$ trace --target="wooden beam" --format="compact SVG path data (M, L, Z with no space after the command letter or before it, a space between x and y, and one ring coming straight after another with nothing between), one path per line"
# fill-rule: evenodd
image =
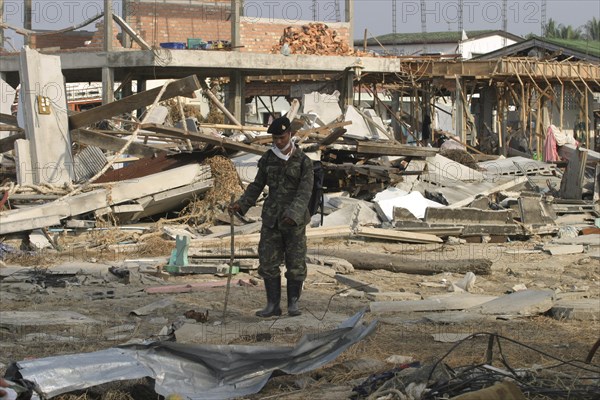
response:
M135 31L129 24L119 16L113 13L113 19L123 30L126 33L137 43L138 43L143 50L151 50L151 46L140 36Z
M129 96L119 100L73 115L69 117L69 126L71 130L84 127L99 121L144 107L152 104L162 89L162 87L158 87L153 89ZM193 93L201 88L199 81L195 75L190 76L170 83L159 101L166 100L178 96L194 97Z
M426 157L431 157L436 155L440 150L436 148L422 147L411 146L390 142L368 142L358 141L356 147L356 152L362 154L369 154L383 156L383 155L392 156Z
M12 116L14 115L0 113L0 123L5 124L11 125L18 126L18 124L16 116Z
M0 131L17 132L23 132L25 131L21 128L17 126L10 125L6 125L2 124L1 126L0 124Z
M0 153L2 153L14 150L14 144L16 140L21 139L25 139L26 137L25 133L19 133L7 137L2 139L0 139Z
M202 142L232 150L238 151L242 151L253 154L261 155L268 151L268 147L259 146L246 144L225 138L221 138L196 132L191 132L187 133L182 129L174 128L156 124L142 124L141 129L146 130L167 136L180 139L187 140L194 142Z
M357 230L356 235L359 236L371 238L388 240L411 243L443 243L443 240L434 235L422 233L407 232L388 229L361 227Z
M225 124L215 124L205 123L201 123L197 126L204 128L222 129L226 129L244 131L267 132L268 127L258 126L241 126Z
M336 129L318 143L322 146L326 146L333 143L339 138L343 136L347 131L346 129L342 128L336 128Z
M117 151L121 150L127 142L127 140L91 130L80 129L71 132L71 140L89 145L98 147L104 150ZM128 146L127 153L129 154L142 157L153 157L157 155L166 153L166 151L142 144L133 142Z

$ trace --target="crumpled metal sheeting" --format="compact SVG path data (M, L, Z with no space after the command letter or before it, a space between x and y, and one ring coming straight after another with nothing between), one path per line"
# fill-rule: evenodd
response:
M294 375L316 369L333 360L350 346L361 340L374 331L377 321L366 324L360 323L364 310L345 321L336 329L319 333L306 335L294 346L193 345L168 342L126 345L91 353L57 356L38 360L18 362L17 366L23 378L35 382L41 393L49 397L114 381L138 379L148 377L155 379L155 391L164 396L176 393L190 400L211 399L227 399L256 393L261 390L276 369Z

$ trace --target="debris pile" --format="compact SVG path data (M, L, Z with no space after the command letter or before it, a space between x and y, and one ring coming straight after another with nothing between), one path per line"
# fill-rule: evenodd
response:
M273 47L272 53L281 53L285 55L293 54L316 55L339 55L348 56L357 54L353 48L349 46L347 42L341 38L336 30L329 28L325 23L310 23L301 27L291 26L285 28L280 40L279 44Z
M338 383L344 398L431 398L483 391L482 399L499 390L522 394L563 396L572 392L580 398L598 397L598 365L561 361L597 337L600 242L600 154L566 143L556 148L562 162L544 162L526 158L474 154L470 146L420 146L418 128L404 124L401 139L375 105L340 105L341 92L306 89L292 101L289 116L296 129L296 145L314 160L321 162L325 172L323 205L306 230L308 275L302 293L307 309L298 319L247 320L265 297L257 273L262 209L268 188L245 216L230 216L225 208L256 176L258 159L268 151L273 138L262 125L243 125L222 104L214 90L207 89L192 75L93 109L67 114L66 99L43 108L44 98L23 90L17 117L2 115L3 131L15 131L2 140L2 166L9 159L14 167L3 171L0 222L0 290L0 339L18 356L0 355L0 363L35 355L35 360L17 363L21 374L49 396L110 382L111 376L153 379L145 388L165 396L177 392L227 398L260 392L268 379L294 379L271 385L297 391L305 399L305 389ZM319 54L352 54L326 25L310 24L301 31L287 29L279 51ZM563 354L552 358L550 352L513 364L506 354L491 347L500 340L522 345L498 335L472 334L473 326L536 338ZM24 87L44 87L49 79L63 79L57 60L27 49L22 52ZM180 108L180 96L194 96L199 89L210 100L213 120L206 121L192 109ZM327 370L318 369L370 333L378 338L357 349L357 360L345 360ZM489 344L483 362L470 353L455 355L451 342ZM231 306L226 324L221 293L235 275ZM43 356L56 356L58 341L68 341L67 353L48 362ZM553 343L549 331L578 339L567 344ZM413 353L385 362L400 345ZM190 380L173 378L168 371L185 371ZM226 382L201 381L203 376L225 376ZM50 159L67 161L48 163L43 171L33 167ZM256 357L271 367L257 372ZM277 369L298 377L270 376ZM362 310L368 310L370 322L361 323ZM81 367L81 374L55 373ZM435 365L427 361L449 350ZM97 374L106 367L118 375ZM142 108L148 109L137 118L131 114ZM560 367L541 362L553 358ZM112 344L137 339L117 348ZM264 347L245 346L265 341ZM227 376L233 364L236 374Z

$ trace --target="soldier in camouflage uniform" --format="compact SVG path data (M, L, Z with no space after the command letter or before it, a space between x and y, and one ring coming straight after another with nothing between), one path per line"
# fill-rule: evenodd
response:
M280 266L283 260L286 266L288 315L293 316L301 315L298 305L303 283L307 273L306 260L306 226L310 220L308 205L312 193L313 183L313 172L312 161L290 140L294 134L290 129L290 122L288 118L282 117L273 121L268 130L273 136L273 147L258 160L258 171L254 182L249 185L240 199L229 207L230 212L240 212L243 216L255 203L266 184L269 188L268 196L264 203L262 214L262 225L259 246L259 275L264 278L267 297L267 306L255 314L261 317L279 316L282 312L280 307L281 283Z

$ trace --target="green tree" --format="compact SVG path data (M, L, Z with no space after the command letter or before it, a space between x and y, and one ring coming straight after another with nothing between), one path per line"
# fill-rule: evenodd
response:
M548 38L569 39L581 39L582 35L581 28L575 28L570 25L566 26L563 24L559 24L551 18L549 19L544 28L544 37Z
M558 27L559 25L551 18L550 18L545 25L543 31L543 36L547 38L554 38L558 36L558 31L559 33Z
M597 20L594 16L594 18L590 20L585 24L583 28L584 34L585 39L590 40L600 41L600 20Z

